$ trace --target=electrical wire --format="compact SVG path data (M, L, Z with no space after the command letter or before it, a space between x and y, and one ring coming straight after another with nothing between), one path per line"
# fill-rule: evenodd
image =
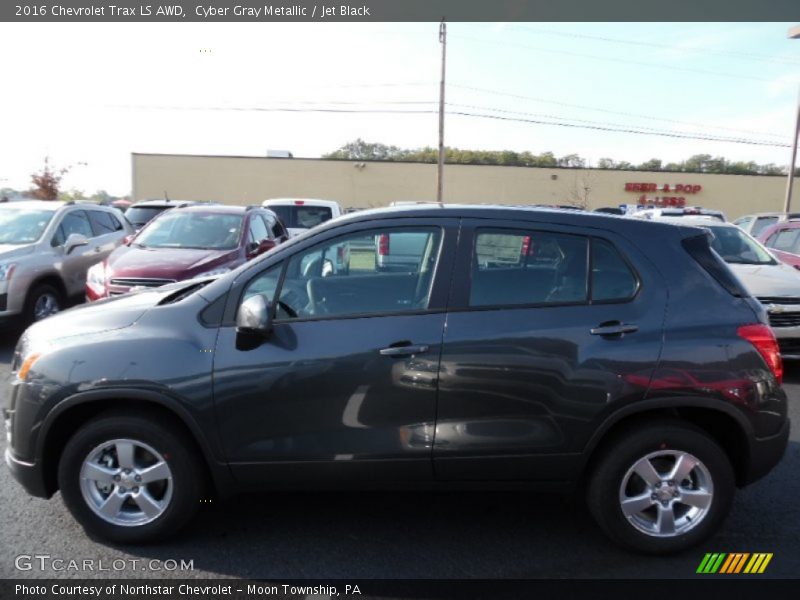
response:
M776 147L789 147L789 144L742 138L727 138L718 136L697 134L688 132L652 130L594 122L590 123L581 123L514 117L495 114L484 114L458 110L456 111L447 111L447 115L533 124L557 126L610 132L646 135L674 138ZM183 110L281 113L318 113L341 114L404 114L409 115L438 114L438 110L430 109L413 110L407 109L324 108L320 107L299 108L287 107L218 107L204 106L184 107L160 105L154 105L146 108L160 110Z
M452 38L463 39L479 43L505 45L517 47L547 53L558 54L593 60L612 62L662 69L666 69L699 74L725 77L742 80L746 80L770 82L770 78L747 75L743 75L697 68L668 65L657 63L603 56L550 48L544 48L511 41L488 40L459 34L448 34Z
M536 28L514 24L506 27L518 30L540 34L579 39L584 39L603 42L671 50L681 52L692 52L706 55L710 54L714 55L793 66L800 66L800 62L790 57L773 56L746 52L691 48L673 44L666 44L655 42L649 42L637 40L630 40L570 32L565 32Z
M447 83L448 87L478 92L487 94L527 100L572 108L577 108L621 116L638 118L648 120L660 121L675 124L708 128L734 132L745 133L775 137L783 139L786 135L777 133L707 124L666 118L649 115L606 109L587 105L570 103L537 97L523 95L484 88L453 83Z

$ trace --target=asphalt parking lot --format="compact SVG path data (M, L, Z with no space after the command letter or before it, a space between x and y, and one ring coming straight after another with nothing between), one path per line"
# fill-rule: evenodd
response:
M93 574L98 577L156 577L335 578L692 578L705 552L771 552L775 555L763 577L796 578L800 567L800 365L789 365L785 384L790 397L790 413L795 426L788 451L782 463L769 476L739 493L733 510L722 532L702 547L668 558L641 557L615 548L602 535L580 503L528 493L277 493L244 496L202 507L197 519L178 537L160 545L115 547L90 540L67 512L57 495L48 501L29 497L12 478L3 464L0 468L0 519L3 540L0 546L0 578L54 577L93 577L92 572L71 570L56 572L33 562L31 570L16 569L19 555L47 555L54 559L89 561L111 570ZM0 336L0 383L7 378L15 338L4 331ZM193 571L144 570L152 559L193 561Z

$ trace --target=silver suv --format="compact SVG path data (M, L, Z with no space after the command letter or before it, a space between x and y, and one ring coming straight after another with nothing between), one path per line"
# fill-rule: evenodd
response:
M33 200L0 204L0 324L22 324L42 319L60 310L70 298L83 296L87 270L94 264L103 260L135 230L118 210L105 206Z

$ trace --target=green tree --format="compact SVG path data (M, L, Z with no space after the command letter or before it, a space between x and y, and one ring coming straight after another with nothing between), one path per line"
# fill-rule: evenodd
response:
M662 160L655 158L649 160L642 163L635 168L646 171L657 171L662 170Z

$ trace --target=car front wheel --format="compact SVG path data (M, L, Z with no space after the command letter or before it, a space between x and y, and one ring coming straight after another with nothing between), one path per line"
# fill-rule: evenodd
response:
M154 541L170 535L187 523L197 509L203 491L203 474L192 451L192 443L181 429L128 413L109 413L86 423L68 442L60 460L58 474L59 484L65 504L76 519L90 534L116 543L138 543Z
M51 285L47 284L42 284L33 289L28 296L25 308L25 315L28 323L36 322L44 319L60 311L63 305L63 297L60 291Z
M735 489L734 471L726 454L708 434L687 424L676 421L664 421L638 428L618 438L604 450L590 479L587 498L590 509L598 524L611 538L630 549L653 554L662 554L684 550L706 539L720 527L730 509Z

